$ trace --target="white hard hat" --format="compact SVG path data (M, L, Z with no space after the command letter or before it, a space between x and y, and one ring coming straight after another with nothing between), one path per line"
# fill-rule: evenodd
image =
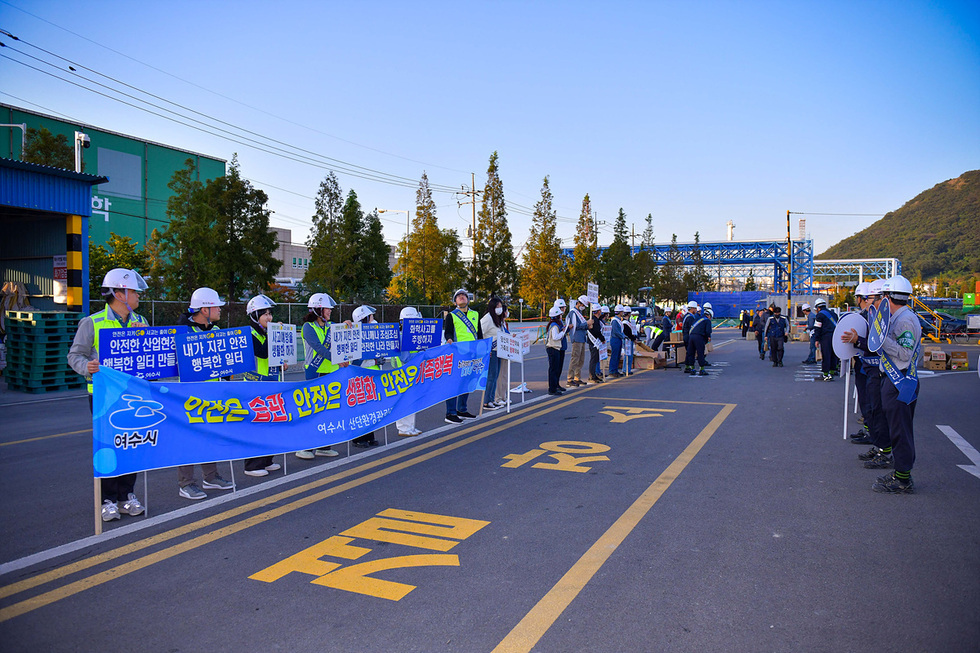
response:
M878 279L869 283L869 295L873 296L882 294L882 290L885 283L885 279Z
M703 309L703 312L713 317L713 309L706 305Z
M712 307L712 306L710 302L705 302L702 307L704 309L711 309Z
M376 312L374 308L366 305L362 305L353 310L352 318L354 322L361 322L365 320Z
M801 307L801 310L811 310L811 306L807 303L804 302Z
M552 317L557 317L562 315L562 309L558 306L553 306L549 311L549 316Z
M617 304L614 308L614 311L618 314L624 312L626 309L621 304Z
M866 297L870 295L869 289L871 284L867 282L860 282L857 286L854 292L855 296Z
M814 305L815 308L819 308L821 306L826 306L827 302L822 298L819 298L815 300Z
M590 306L590 302L588 297L586 295L582 295L577 298L578 302L587 307Z
M692 300L688 302L687 307L693 309L698 309L698 304L696 301Z
M218 307L226 305L220 298L216 291L207 287L203 287L195 290L192 294L189 306L191 310L196 311L208 307Z
M399 318L400 320L409 319L417 319L421 318L421 316L416 308L412 307L405 307L400 311Z
M912 286L908 279L901 275L895 275L887 280L884 284L882 290L883 293L893 295L908 295L912 294L913 290Z
M606 305L602 305L601 304L600 309L603 313L608 314L610 313L610 308Z
M149 287L141 275L134 270L123 268L115 268L106 273L102 283L102 288L128 289L140 292L144 291Z
M317 309L326 308L330 309L334 308L338 305L332 297L325 293L315 293L308 299L308 309Z
M251 298L246 305L246 313L251 314L266 309L270 309L276 305L275 302L262 293Z
M555 300L554 305L556 307L562 308L563 309L567 307L565 300L560 297Z
M683 306L679 309L679 313L684 314L688 313L687 312L687 308L684 306Z
M452 301L455 302L457 296L461 294L466 295L468 300L469 296L469 295L468 291L463 288L459 288L454 292L452 297Z

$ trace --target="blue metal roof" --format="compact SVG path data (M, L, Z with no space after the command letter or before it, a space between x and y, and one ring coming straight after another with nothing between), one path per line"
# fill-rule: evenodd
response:
M0 206L4 206L91 217L91 186L106 182L108 178L76 172L48 166L0 158Z

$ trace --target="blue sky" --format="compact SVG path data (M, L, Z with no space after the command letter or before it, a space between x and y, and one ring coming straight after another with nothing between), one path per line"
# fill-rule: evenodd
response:
M543 177L549 175L560 218L559 235L569 243L586 192L605 227L600 242L609 243L613 219L621 206L639 234L651 212L657 240L725 239L727 220L734 220L736 240L785 238L785 210L809 213L884 214L938 183L980 166L980 2L801 2L249 2L70 2L59 0L0 0L0 27L37 46L221 120L344 162L417 181L425 170L433 184L455 188L469 184L471 171L482 189L489 156L498 150L506 199L527 208L537 202ZM228 159L237 151L243 173L269 194L274 224L293 229L293 241L304 241L323 168L281 159L147 114L0 59L0 101ZM344 191L353 188L366 208L414 209L415 189L339 174ZM875 217L809 215L806 223L818 252L874 222ZM435 195L440 224L465 233L472 212L448 192ZM531 220L515 205L509 216L516 249L525 243ZM403 214L385 214L386 236L392 243L405 234Z

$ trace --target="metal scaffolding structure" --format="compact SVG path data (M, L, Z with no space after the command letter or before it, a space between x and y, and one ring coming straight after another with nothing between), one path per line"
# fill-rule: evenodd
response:
M859 283L867 279L886 278L900 274L902 270L901 262L895 258L877 258L873 259L835 259L813 260L813 277L833 277L837 278L844 277L850 278L857 277Z

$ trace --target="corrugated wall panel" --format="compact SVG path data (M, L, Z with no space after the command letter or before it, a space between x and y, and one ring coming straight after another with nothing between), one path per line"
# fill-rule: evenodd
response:
M81 181L42 175L30 171L0 167L0 204L27 209L91 216L91 185Z

